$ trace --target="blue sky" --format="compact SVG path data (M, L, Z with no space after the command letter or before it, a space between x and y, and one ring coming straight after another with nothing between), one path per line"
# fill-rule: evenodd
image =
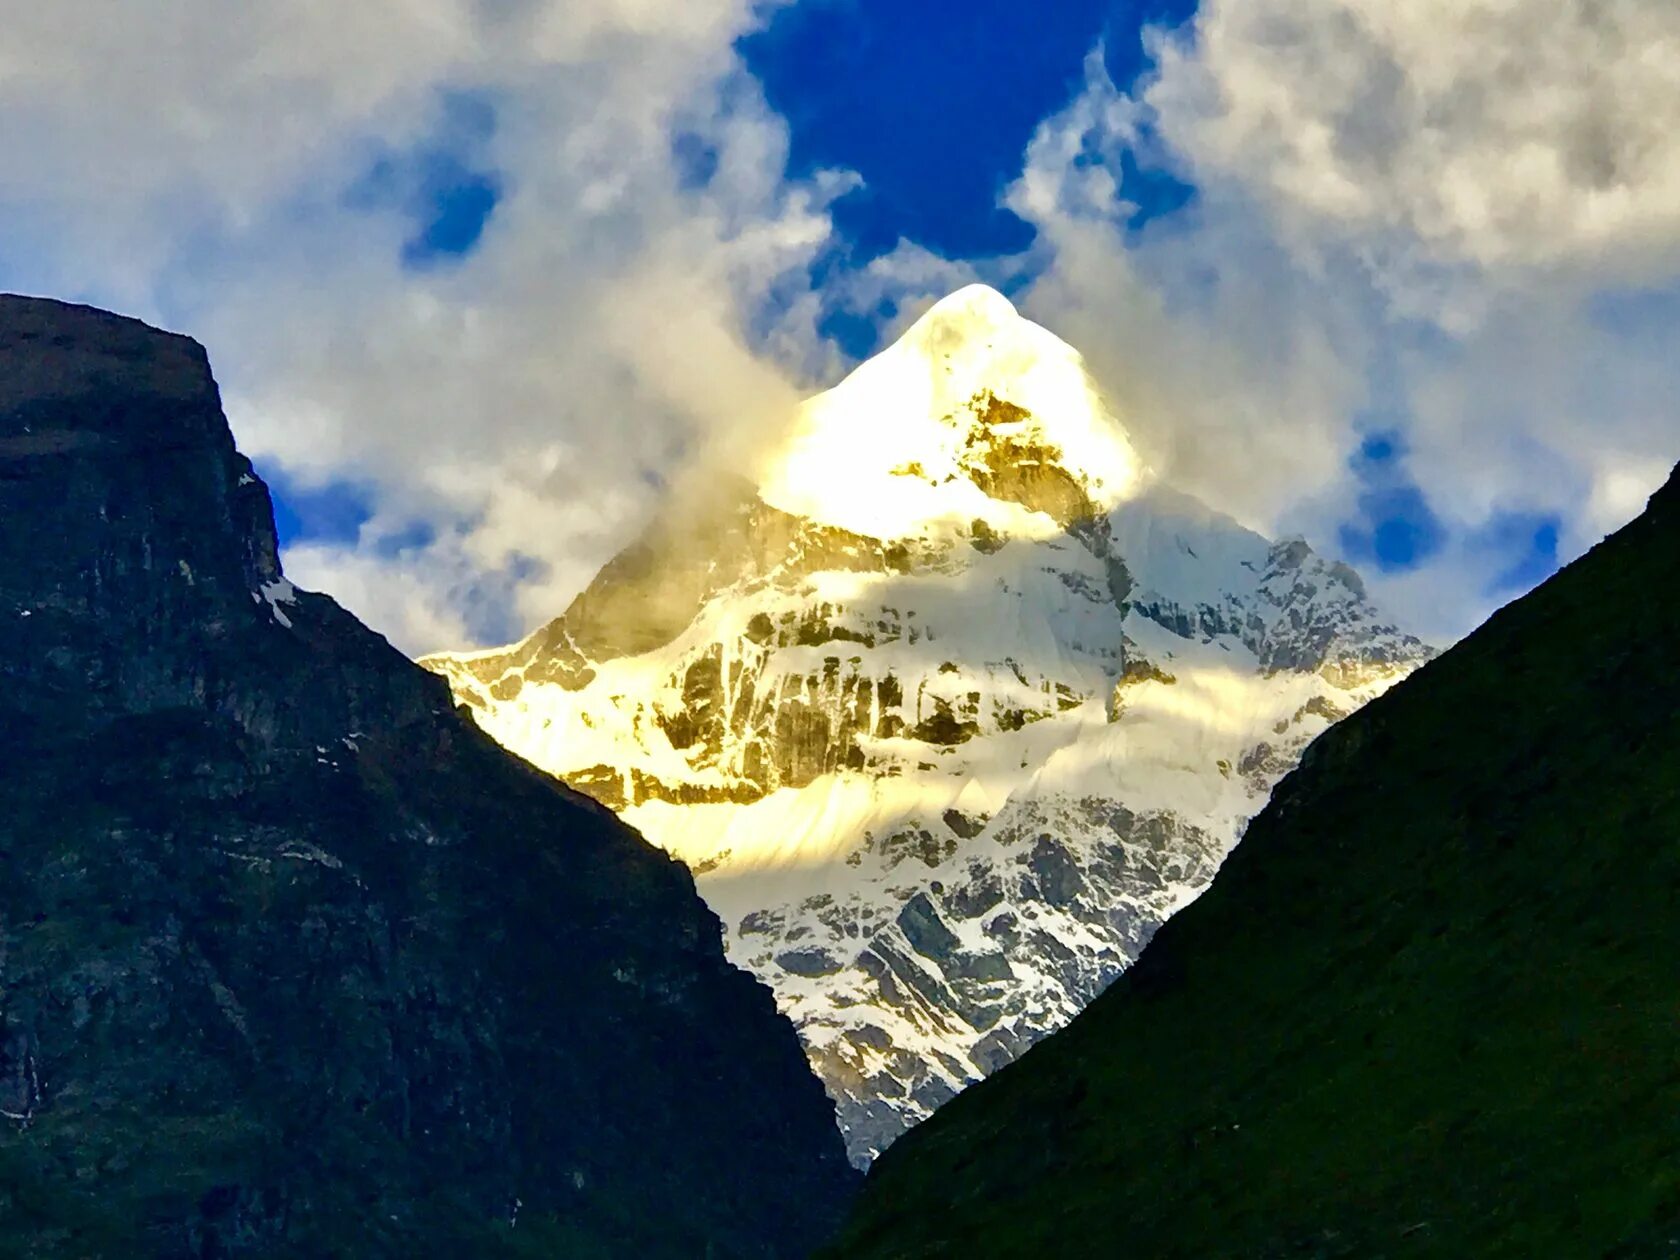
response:
M790 173L798 178L826 168L857 172L859 185L832 205L837 239L815 266L818 283L832 270L863 266L907 238L948 259L989 260L1025 254L1034 243L1034 227L1000 203L1006 187L1021 174L1023 153L1038 126L1082 89L1086 57L1099 46L1114 83L1126 88L1150 67L1142 36L1148 26L1177 27L1193 16L1195 4L1180 0L1125 4L1087 0L1042 7L996 0L905 5L872 0L809 0L776 10L767 26L739 40L737 49L790 132ZM898 312L890 304L875 312L832 311L822 330L853 360L880 348L883 331ZM1128 196L1139 203L1138 221L1181 206L1194 190L1163 172L1141 173L1129 170ZM1031 279L1031 269L1016 268L996 278L1007 293Z
M923 5L886 0L810 0L778 10L766 28L740 41L739 48L773 108L789 122L793 175L831 166L859 172L863 185L835 206L837 223L854 255L868 258L908 237L947 257L981 257L1022 252L1033 240L1030 225L997 204L1005 186L1020 173L1023 152L1041 120L1063 107L1082 85L1084 59L1100 41L1111 76L1125 88L1147 67L1141 36L1146 24L1178 25L1192 16L1194 5L1175 0L1119 5L1098 0L1070 0L1052 5L1025 5L1012 0L938 0Z

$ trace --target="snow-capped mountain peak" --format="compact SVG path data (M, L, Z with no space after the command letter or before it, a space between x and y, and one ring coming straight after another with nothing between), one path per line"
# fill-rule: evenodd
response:
M1020 316L1001 294L976 286L950 296L835 388L803 405L752 481L719 490L702 510L671 504L556 620L507 650L430 658L487 731L527 759L595 795L689 865L725 926L732 958L770 983L831 1092L854 1159L864 1163L910 1124L1071 1017L1135 957L1157 925L1203 889L1243 826L1312 738L1425 660L1428 650L1380 617L1351 569L1319 559L1303 541L1272 542L1151 476L1070 346Z
M974 284L938 302L896 341L833 388L804 404L784 440L761 464L758 489L765 503L797 516L877 539L903 538L971 525L975 519L1017 535L1048 537L1065 528L1069 514L1107 512L1135 492L1147 475L1123 428L1105 405L1076 350L1019 314L1002 293Z

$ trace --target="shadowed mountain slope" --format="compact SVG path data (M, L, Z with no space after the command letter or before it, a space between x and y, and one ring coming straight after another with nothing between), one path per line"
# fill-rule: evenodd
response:
M191 341L88 308L6 296L0 311L0 1255L635 1255L800 1256L832 1229L852 1184L831 1109L767 990L724 961L718 922L697 897L688 872L599 807L503 752L452 709L444 682L414 666L327 598L294 590L279 570L268 492L233 446L202 349Z
M1138 963L1069 1027L908 1135L877 1164L838 1255L865 1257L1120 1255L1140 1257L1669 1257L1680 1254L1680 562L1680 479L1671 479L1636 521L1392 691L1321 736L1253 824L1209 892L1162 929Z

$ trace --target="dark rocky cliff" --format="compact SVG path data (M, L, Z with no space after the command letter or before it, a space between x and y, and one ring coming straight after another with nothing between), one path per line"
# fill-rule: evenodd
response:
M234 447L200 346L87 307L0 297L0 1174L0 1254L103 1255L357 1254L798 1255L822 1239L852 1186L830 1107L766 989L724 962L718 923L697 898L688 873L595 805L503 752L452 709L444 681L419 670L326 597L294 591L280 573L267 490Z

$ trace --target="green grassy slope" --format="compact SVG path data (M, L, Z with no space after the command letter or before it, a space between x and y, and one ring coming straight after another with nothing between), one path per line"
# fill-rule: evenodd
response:
M1068 1028L898 1142L877 1165L837 1255L864 1257L1119 1255L1130 1257L1680 1257L1680 475L1641 518L1367 709L1325 734L1256 821L1208 895L1165 927L1138 965Z

